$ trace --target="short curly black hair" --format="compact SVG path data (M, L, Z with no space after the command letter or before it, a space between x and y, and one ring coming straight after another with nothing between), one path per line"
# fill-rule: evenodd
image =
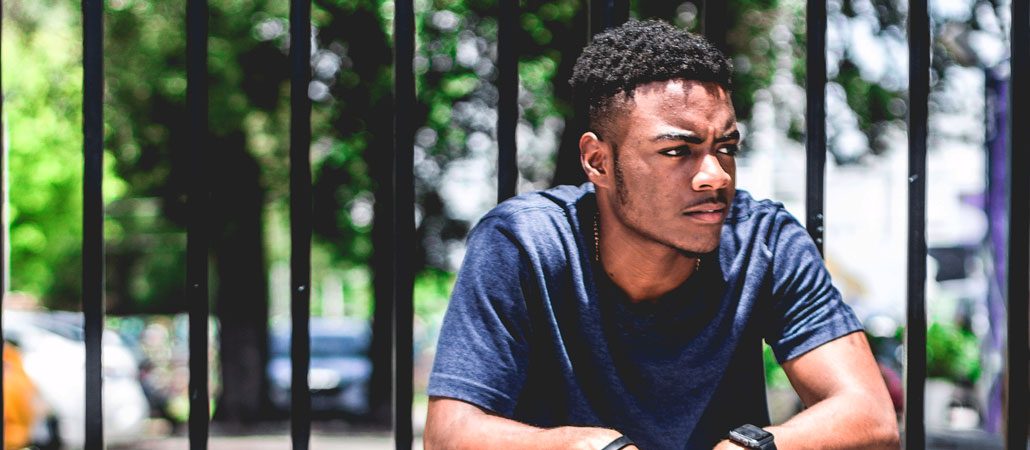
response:
M595 132L608 125L605 121L612 112L616 95L623 92L630 100L636 87L652 82L680 79L717 83L727 90L731 90L732 65L723 53L703 37L676 28L662 21L650 20L646 21L630 21L619 27L605 31L595 36L590 44L586 46L575 64L570 82L576 102L585 102L589 110L590 128Z

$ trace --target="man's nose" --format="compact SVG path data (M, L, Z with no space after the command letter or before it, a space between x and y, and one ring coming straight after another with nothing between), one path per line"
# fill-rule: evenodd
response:
M732 180L730 174L725 170L716 156L709 154L702 157L699 169L693 178L692 183L692 188L697 191L722 189L728 186Z

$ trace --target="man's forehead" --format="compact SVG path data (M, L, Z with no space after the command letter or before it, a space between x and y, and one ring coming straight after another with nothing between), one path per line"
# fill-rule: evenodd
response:
M635 103L640 96L656 96L662 98L680 98L704 95L729 99L729 91L719 83L711 81L704 81L676 78L665 80L653 81L640 84L626 90L621 90L609 97L609 103L617 105L629 105Z
M638 104L644 102L656 102L668 106L681 106L685 103L701 106L705 104L714 104L729 102L729 94L719 83L679 79L667 80L647 83L636 87L631 98L626 98L629 104Z
M656 131L669 132L676 130L702 128L706 130L713 127L718 131L732 131L736 126L736 120L729 94L719 84L682 80L672 80L664 82L656 82L638 87L633 96L625 98L621 108L624 124L632 126L651 125Z
M717 83L682 79L673 79L645 83L637 86L632 90L620 92L610 98L607 107L606 118L597 124L605 137L621 140L625 133L632 130L637 131L666 124L674 124L677 130L689 129L707 132L714 125L718 134L733 132L736 127L736 119L727 90Z

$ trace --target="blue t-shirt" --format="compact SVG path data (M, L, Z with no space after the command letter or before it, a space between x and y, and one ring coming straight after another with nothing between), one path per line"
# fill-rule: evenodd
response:
M655 302L632 303L594 261L593 220L596 204L592 183L578 187L566 186L523 195L500 204L481 220L469 235L467 251L443 324L427 394L458 399L521 422L544 427L569 425L610 427L628 435L644 450L710 448L730 430L747 422L761 427L769 423L765 395L761 340L770 344L779 362L790 360L826 342L862 328L831 282L817 249L804 229L779 203L755 200L739 189L722 230L719 249L703 257L699 272Z

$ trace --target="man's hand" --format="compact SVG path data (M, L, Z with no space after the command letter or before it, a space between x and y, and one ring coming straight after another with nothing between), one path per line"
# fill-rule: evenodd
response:
M777 449L837 448L898 449L900 445L895 413L884 382L863 333L855 332L827 343L797 358L784 363L783 368L807 409L781 425L765 428L774 436Z
M741 447L733 443L728 440L721 440L712 450L742 450L740 449L747 450L743 447Z
M618 432L610 429L585 427L565 427L546 429L531 426L491 414L472 404L450 398L432 397L430 401L424 436L424 447L428 450L485 449L542 449L600 450L622 435ZM637 446L628 446L627 450L637 450Z

